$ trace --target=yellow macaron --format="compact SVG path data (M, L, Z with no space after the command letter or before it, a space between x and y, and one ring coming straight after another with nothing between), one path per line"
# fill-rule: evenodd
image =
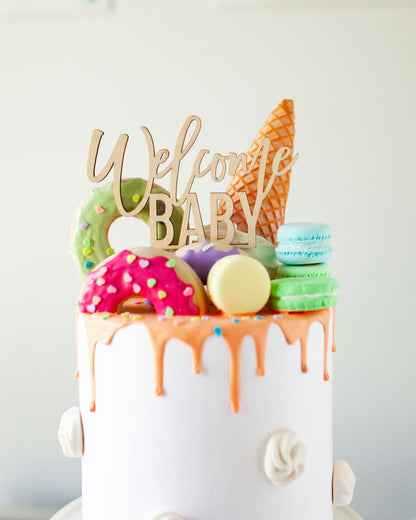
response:
M231 314L238 314L255 313L262 309L268 301L270 294L270 279L266 268L257 260L249 256L237 255L224 257L216 262L211 269L208 275L207 284L208 293L215 306L222 311Z

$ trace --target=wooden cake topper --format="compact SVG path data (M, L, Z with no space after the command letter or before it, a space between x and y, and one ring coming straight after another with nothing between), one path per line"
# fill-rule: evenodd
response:
M123 163L128 140L126 133L120 135L112 152L100 173L96 174L96 163L101 140L104 133L99 130L93 130L87 164L87 173L89 180L95 183L103 181L113 169L113 184L115 203L121 215L129 217L137 215L148 205L151 246L166 249L177 249L191 242L205 240L205 235L197 194L192 191L195 180L209 174L214 182L221 182L227 175L233 177L238 168L248 175L258 163L257 193L254 205L250 206L245 190L237 192L246 222L248 231L247 243L234 243L235 228L231 218L233 214L233 200L228 194L217 192L210 193L210 241L234 245L242 248L255 247L256 226L262 203L268 195L277 176L283 175L290 170L299 157L297 153L285 167L281 167L281 163L291 155L291 148L281 146L275 154L272 165L272 174L265 184L265 175L267 158L270 150L270 138L263 137L251 162L247 165L247 155L243 153L238 154L231 152L227 155L214 153L208 165L204 168L201 163L211 152L206 149L200 150L195 158L190 176L183 193L178 194L178 181L182 159L187 155L197 139L201 129L201 119L194 115L187 118L179 134L172 154L166 149L155 150L153 138L147 127L141 127L147 144L149 159L149 173L145 191L141 196L137 205L132 211L127 211L122 201L121 190ZM174 228L170 218L174 206L183 207L184 215L177 244L172 244ZM170 183L169 196L162 193L151 193L155 182L170 174ZM165 234L161 239L157 233L157 223L163 223L166 230ZM218 222L224 222L226 233L221 239L218 235ZM193 227L189 227L192 214ZM219 210L219 204L226 209Z

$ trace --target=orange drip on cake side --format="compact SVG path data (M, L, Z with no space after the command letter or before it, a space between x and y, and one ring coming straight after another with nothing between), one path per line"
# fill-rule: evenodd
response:
M96 344L100 341L108 345L110 344L116 332L128 323L120 323L119 320L111 320L109 321L101 319L95 320L92 327L88 319L89 318L95 315L88 315L84 314L87 336L89 355L89 360L91 383L91 400L90 411L95 411L96 405L96 392L95 369L95 358Z
M321 323L324 330L324 359L323 376L325 380L329 379L327 367L329 339L330 308L317 311L283 315L277 319L272 314L262 315L260 319L255 318L243 319L236 323L226 316L211 316L206 319L184 316L171 318L160 321L156 315L148 313L144 315L124 314L111 314L106 320L99 314L84 314L89 351L91 386L91 411L95 411L96 396L95 373L95 356L96 346L99 341L109 345L118 330L129 325L140 323L146 326L154 351L155 391L157 395L163 394L164 356L166 342L170 339L176 339L188 345L192 351L192 369L195 374L200 373L202 356L205 340L215 334L215 328L227 346L229 359L230 408L234 412L238 412L240 405L240 373L241 349L244 338L249 335L254 339L257 359L257 374L262 377L266 372L265 361L267 339L270 326L274 324L280 327L288 344L292 345L299 340L301 348L301 371L307 372L307 344L310 326L315 322Z
M328 346L329 335L328 332L330 316L330 309L326 308L319 311L303 313L292 313L285 315L286 320L281 319L279 323L287 341L289 344L293 344L298 340L300 341L301 349L301 368L302 372L307 372L307 343L310 325L315 321L321 323L324 329L324 379L329 381L329 376L327 368ZM297 327L291 327L291 323L294 319L297 323ZM302 322L298 322L300 317L304 318Z
M333 318L332 327L332 352L336 352L337 350L337 348L335 342L335 307L336 306L332 307Z

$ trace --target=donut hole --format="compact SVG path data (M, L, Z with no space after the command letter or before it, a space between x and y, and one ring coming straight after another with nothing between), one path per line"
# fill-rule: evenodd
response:
M140 246L147 245L150 243L150 231L148 225L138 218L134 217L120 217L114 220L109 229L108 234L108 239L111 247L117 252L121 251L125 249L129 249Z
M135 295L128 298L122 302L119 306L117 311L118 313L129 312L132 314L154 314L154 306L147 302L145 298L141 298Z

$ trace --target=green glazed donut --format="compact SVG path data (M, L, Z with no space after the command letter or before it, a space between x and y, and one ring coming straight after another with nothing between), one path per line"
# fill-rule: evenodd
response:
M114 253L108 239L108 232L112 223L121 216L115 202L113 191L113 182L105 186L94 188L89 197L81 206L75 218L71 240L69 248L78 266L82 281L86 275L101 262ZM136 207L145 192L147 183L142 179L136 178L122 181L121 190L123 203L126 210L131 211ZM174 229L173 244L178 243L183 216L183 208L174 206L170 219ZM136 217L145 223L149 225L149 201L144 208ZM162 223L157 223L157 238L163 238L166 226ZM155 193L170 194L160 186L154 185L151 192ZM158 210L161 203L159 202Z

